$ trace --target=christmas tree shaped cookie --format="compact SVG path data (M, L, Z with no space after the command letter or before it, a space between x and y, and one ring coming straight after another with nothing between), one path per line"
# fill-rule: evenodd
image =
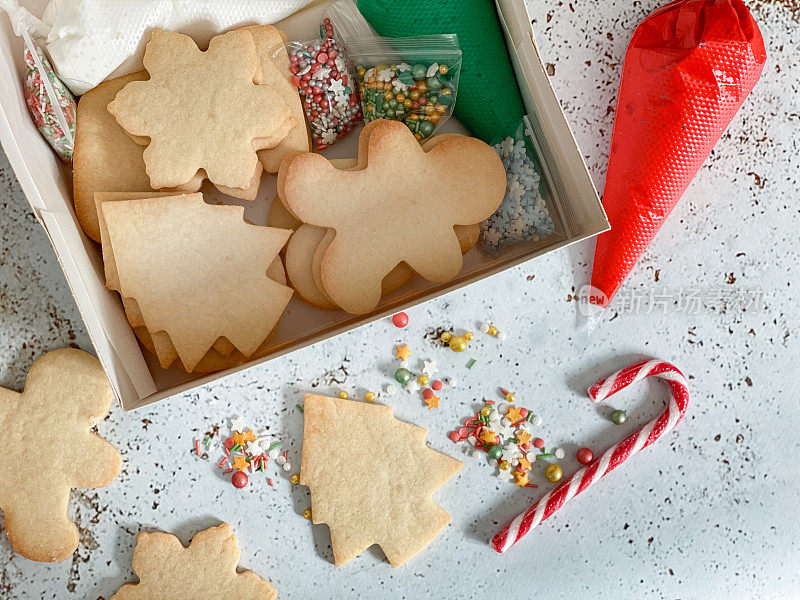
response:
M140 581L123 585L110 600L177 600L206 598L240 600L274 600L277 595L275 588L251 571L236 572L241 550L227 523L196 533L188 547L184 547L177 537L163 532L139 533L132 561L133 568Z
M432 500L431 495L461 469L463 463L427 447L424 442L427 430L393 418L392 407L307 394L304 401L304 432L300 483L311 489L313 523L327 523L330 529L335 565L342 566L371 545L378 544L394 567L400 566L427 546L450 521L450 516Z
M48 352L32 365L22 394L0 387L0 447L0 510L4 512L6 533L12 546L29 559L50 562L61 561L73 554L79 544L79 531L67 514L71 488L96 488L110 485L121 469L121 455L114 447L90 430L107 414L112 398L112 389L97 358L80 350L67 348Z
M99 204L101 220L110 246L104 253L111 252L116 270L118 290L124 299L134 299L149 332L166 332L186 370L191 372L211 347L223 337L245 356L250 356L258 349L278 322L292 294L292 290L268 277L268 270L292 232L288 230L256 226L243 221L243 207L208 205L199 194L107 202Z

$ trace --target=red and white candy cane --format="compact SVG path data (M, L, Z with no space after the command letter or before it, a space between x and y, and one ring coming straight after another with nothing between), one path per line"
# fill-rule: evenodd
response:
M587 467L581 469L518 516L491 539L490 546L499 553L503 553L535 527L554 513L569 500L587 488L638 452L656 441L665 433L673 429L685 413L689 399L688 385L685 377L677 368L669 363L657 360L640 362L625 368L590 387L588 391L589 398L594 402L600 402L620 390L649 376L657 376L668 384L670 394L667 407L662 414L616 445L610 448L600 457Z

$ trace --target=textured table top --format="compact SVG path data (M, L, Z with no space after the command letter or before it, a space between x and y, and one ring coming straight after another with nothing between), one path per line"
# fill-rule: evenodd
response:
M800 595L800 497L797 492L800 458L797 358L800 352L798 319L800 144L800 11L795 0L749 1L767 41L769 59L763 78L626 284L626 291L644 300L638 312L611 310L591 329L577 311L574 292L589 280L592 242L559 251L409 311L412 323L402 333L385 320L134 413L114 407L98 430L123 452L124 470L112 487L75 492L71 509L83 536L74 558L54 565L32 563L12 551L5 536L0 536L0 598L107 598L133 576L130 563L137 532L157 529L176 533L186 544L195 532L225 520L232 525L242 548L241 565L271 580L283 598L384 598L457 597L618 598L622 597L693 598L796 597ZM274 489L256 476L250 490L238 491L221 478L213 460L203 461L191 455L193 440L237 413L283 437L298 467L302 418L294 408L303 391L375 390L390 380L392 344L408 343L418 358L436 358L442 373L461 380L434 412L404 392L389 400L399 417L429 429L429 445L464 460L464 470L434 496L454 519L430 547L399 570L392 569L375 548L338 570L332 565L327 526L312 526L300 513L309 506L309 494L273 469ZM506 555L496 555L485 546L492 532L548 488L524 489L496 480L485 461L465 456L445 435L500 386L515 390L520 402L544 416L541 437L568 450L565 473L575 470L574 449L586 445L599 452L659 413L667 394L659 383L638 384L608 403L628 410L629 422L617 428L607 418L608 408L590 406L584 390L598 378L645 354L671 360L689 376L693 395L687 417L673 433L565 507ZM598 188L602 188L623 56L633 26L662 2L617 0L598 3L531 3L540 48ZM32 361L45 351L70 344L92 351L85 329L45 234L35 221L4 156L0 152L0 385L20 389ZM479 362L467 371L464 356L436 348L423 336L436 327L474 328L485 319L509 334L505 343L481 335L469 354ZM679 301L690 292L703 298L699 306Z

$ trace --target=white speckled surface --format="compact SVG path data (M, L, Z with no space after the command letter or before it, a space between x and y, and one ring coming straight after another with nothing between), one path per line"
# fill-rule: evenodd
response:
M610 313L589 333L571 295L588 280L592 243L554 253L411 311L411 326L402 333L384 321L138 412L126 413L115 407L98 430L123 451L124 471L111 488L76 493L73 509L84 539L73 559L52 566L33 563L12 552L5 536L0 537L0 598L107 598L132 575L130 563L136 533L142 529L171 530L187 542L195 532L224 520L231 523L243 549L241 564L271 580L283 598L523 597L552 598L727 598L800 596L800 498L797 492L800 464L797 357L800 350L798 323L800 128L800 8L795 0L750 1L767 41L769 60L761 82L627 283L629 291L673 293L680 288L729 291L762 290L762 306L748 310L708 308L690 315L671 306L638 315ZM428 412L420 401L403 393L389 400L400 417L428 428L430 445L464 459L465 469L434 497L454 517L451 525L425 552L395 571L372 549L340 570L332 566L326 526L312 526L299 515L309 504L308 494L273 469L274 490L258 477L249 491L238 491L222 479L214 464L191 456L192 440L236 412L286 437L291 460L298 466L302 416L293 408L304 390L375 390L390 379L392 343L409 342L417 358L435 358L444 374L459 377L461 385L445 394L439 411ZM495 397L497 385L507 386L544 417L542 438L568 449L565 472L575 469L574 450L583 444L600 451L659 412L666 392L655 382L630 389L608 404L629 410L629 423L617 428L604 418L611 408L589 406L583 390L597 378L645 354L672 360L691 378L692 400L688 415L675 432L568 505L504 557L492 553L485 544L495 529L542 492L498 483L484 462L464 456L446 437L447 432L470 413L477 399ZM46 350L67 345L92 348L46 236L31 214L4 156L0 155L0 386L19 388L33 359ZM661 1L531 4L538 41L597 185L602 187L621 63L631 28ZM423 335L436 326L474 328L486 318L510 335L502 345L484 335L466 356L435 348ZM471 372L464 365L474 355L479 361Z

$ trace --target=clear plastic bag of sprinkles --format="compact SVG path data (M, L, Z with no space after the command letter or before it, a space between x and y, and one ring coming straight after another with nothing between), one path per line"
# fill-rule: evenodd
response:
M320 38L306 42L292 42L287 45L293 84L297 87L303 101L303 109L310 128L314 149L323 150L347 136L363 119L361 107L356 90L356 81L353 65L335 35L330 19L325 17L320 26Z
M532 141L534 137L528 120L524 119L508 136L495 140L493 147L500 157L506 170L507 182L506 194L500 206L492 216L481 224L480 248L490 254L496 254L503 248L523 242L544 240L555 234L556 226L546 199L551 196L547 174L538 158Z
M462 57L456 34L430 35L401 38L388 38L378 36L360 12L354 0L338 0L328 5L327 14L342 45L355 65L363 116L366 122L380 118L403 121L420 141L429 138L452 113L455 104Z

